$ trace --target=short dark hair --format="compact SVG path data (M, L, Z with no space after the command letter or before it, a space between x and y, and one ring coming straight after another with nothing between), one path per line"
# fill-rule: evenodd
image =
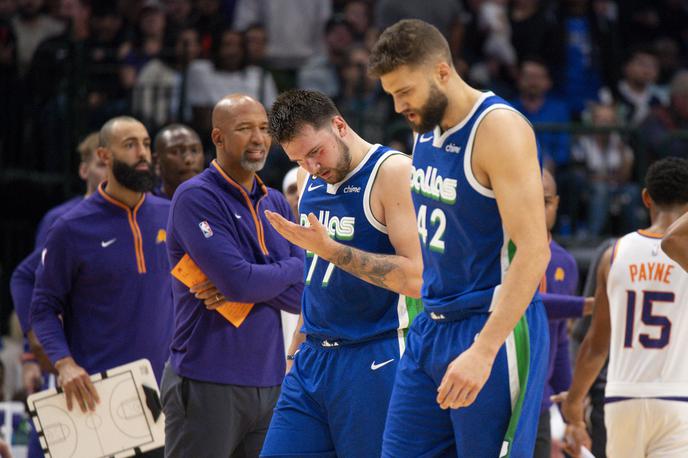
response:
M371 52L369 67L369 75L378 77L388 73L403 65L415 66L436 58L444 59L453 66L450 49L447 40L437 28L426 22L415 19L406 19L398 22L383 31Z
M184 124L178 123L173 123L163 127L158 131L156 135L153 143L155 152L159 153L162 148L163 143L165 134L170 131L177 130L185 130L195 136L199 138L200 142L200 137L196 131L192 128Z
M688 159L673 157L667 157L653 163L648 170L645 179L645 185L650 196L657 206L671 206L688 204Z
M292 140L303 126L310 125L317 130L324 126L334 117L340 114L333 101L323 93L316 91L293 89L279 95L272 106L269 116L269 130L274 139L279 143Z

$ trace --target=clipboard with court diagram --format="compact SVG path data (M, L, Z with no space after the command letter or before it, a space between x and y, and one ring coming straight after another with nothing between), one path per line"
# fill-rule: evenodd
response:
M27 400L28 407L46 457L53 458L129 457L160 447L164 445L164 422L157 383L149 361L142 359L90 376L101 400L94 411L85 413L74 403L71 412L67 410L65 396L60 388L46 390L29 396Z

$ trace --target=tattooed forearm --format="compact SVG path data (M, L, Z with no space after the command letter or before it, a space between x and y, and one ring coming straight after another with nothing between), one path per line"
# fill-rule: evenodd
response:
M395 291L399 291L405 282L405 276L400 265L401 257L394 255L383 255L370 253L346 246L341 246L334 254L331 261L338 267L368 282L381 287Z

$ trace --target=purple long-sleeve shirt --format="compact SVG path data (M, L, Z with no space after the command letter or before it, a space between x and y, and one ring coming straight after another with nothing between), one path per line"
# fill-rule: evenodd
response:
M550 348L548 364L548 369L541 409L546 410L551 406L550 395L567 390L571 382L571 367L568 348L569 342L566 318L582 315L583 301L582 297L575 297L579 277L578 268L574 258L562 247L552 240L550 243L551 257L541 289L541 296L548 314L550 337Z
M231 178L214 161L208 169L181 185L175 192L168 224L168 250L170 262L174 267L186 252L228 300L256 304L238 329L217 312L208 310L179 280L172 280L175 309L175 331L171 349L170 362L176 374L193 379L217 383L261 387L281 385L285 369L280 310L296 313L300 310L303 282L304 254L302 249L291 244L274 230L263 213L266 209L279 213L288 220L293 219L289 205L282 193L266 187L257 178L250 193Z
M39 223L37 228L34 249L27 257L23 259L15 269L11 277L10 284L10 290L15 310L17 314L22 331L25 335L30 329L29 316L29 310L35 282L35 272L40 262L41 252L45 244L48 231L55 221L61 216L83 201L83 197L79 196L68 200L48 211L43 217Z
M31 325L52 363L69 355L89 373L95 373L142 358L149 358L158 381L169 352L173 318L170 268L165 246L165 229L169 211L169 201L146 194L133 209L107 195L102 184L98 191L57 220L49 232L42 255L42 261L36 272L36 282L31 308Z

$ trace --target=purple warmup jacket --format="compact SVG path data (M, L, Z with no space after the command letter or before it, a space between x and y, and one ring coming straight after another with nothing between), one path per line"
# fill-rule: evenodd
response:
M30 305L34 287L35 279L35 272L40 262L42 250L44 246L48 231L59 217L66 213L84 200L82 196L78 196L68 200L48 211L43 217L39 223L37 229L34 248L33 252L26 257L21 262L15 269L11 277L10 284L10 289L14 307L18 317L20 325L24 334L30 330L29 313Z
M31 308L31 325L52 363L69 355L90 374L143 358L149 359L159 382L163 366L168 357L173 323L172 297L170 283L170 269L165 246L166 234L165 230L170 202L148 194L144 195L133 209L107 195L101 183L98 191L58 219L49 232L42 255L42 261L36 272L36 282ZM64 324L58 319L62 314Z
M568 390L571 382L571 366L569 354L569 342L566 318L582 317L583 307L583 298L575 296L579 277L577 264L572 256L562 247L552 240L550 243L551 257L541 289L541 296L548 315L550 336L550 347L547 376L541 410L546 410L551 406L550 395Z
M304 253L302 249L291 244L274 230L263 213L267 209L280 214L289 221L293 220L289 204L280 192L266 187L257 177L250 193L231 178L213 161L210 168L179 186L173 198L168 225L168 251L170 263L174 267L186 252L228 300L256 304L238 329L216 311L207 310L202 302L194 297L183 283L173 278L173 292L175 308L175 330L171 348L170 362L176 374L195 380L225 384L260 387L281 385L285 367L280 310L299 313L303 286Z

